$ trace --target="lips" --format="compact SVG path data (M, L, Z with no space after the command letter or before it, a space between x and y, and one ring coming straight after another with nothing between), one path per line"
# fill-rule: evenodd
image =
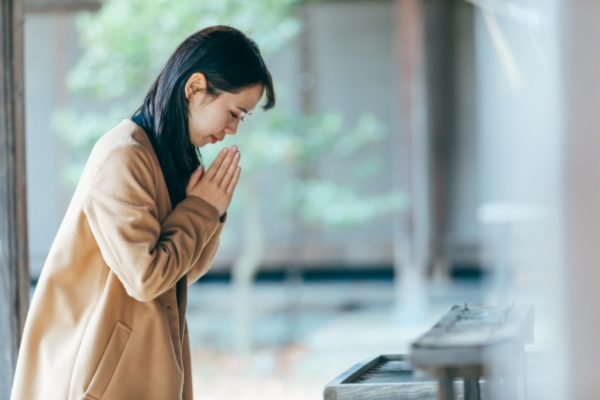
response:
M224 136L221 138L218 137L214 135L211 135L210 138L211 143L213 143L213 144L217 142L217 141L221 141L224 140L225 136Z

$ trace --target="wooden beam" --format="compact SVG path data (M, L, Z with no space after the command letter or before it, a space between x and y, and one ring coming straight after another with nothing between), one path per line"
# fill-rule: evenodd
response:
M10 394L19 346L28 305L30 282L28 268L25 155L23 32L23 7L22 0L3 0L0 6L0 190L0 383L0 397Z
M89 11L94 12L99 10L101 6L101 2L97 0L55 0L51 1L29 0L24 3L25 13L29 14L36 13L52 13L61 11L64 12L72 12Z

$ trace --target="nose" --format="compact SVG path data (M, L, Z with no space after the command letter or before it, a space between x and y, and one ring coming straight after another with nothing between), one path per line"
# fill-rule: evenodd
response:
M239 120L234 120L225 128L223 132L226 134L235 135L239 122Z

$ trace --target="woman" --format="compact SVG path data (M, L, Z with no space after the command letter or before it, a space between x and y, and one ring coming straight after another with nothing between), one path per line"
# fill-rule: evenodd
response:
M224 149L205 172L196 148L222 140L226 134L235 134L240 121L256 107L265 91L266 97L265 109L273 107L275 102L271 78L255 43L237 30L222 25L201 30L184 41L173 54L132 120L124 120L96 143L49 254L38 283L27 319L11 399L166 399L193 399L189 340L185 316L187 287L207 271L217 249L227 210L240 175L239 152L236 146Z

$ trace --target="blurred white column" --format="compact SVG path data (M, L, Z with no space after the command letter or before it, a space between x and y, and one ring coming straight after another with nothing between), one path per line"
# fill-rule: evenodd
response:
M562 290L564 281L561 209L562 185L563 121L560 86L561 69L560 38L562 30L558 23L561 17L555 0L539 2L473 1L477 6L476 28L478 133L478 163L481 206L478 213L486 258L493 280L486 294L486 302L491 305L532 304L535 308L534 342L526 350L546 352L549 362L531 364L530 398L540 399L586 398L563 396L564 363L562 359L564 322L562 313L564 301Z
M563 188L564 192L565 244L564 283L566 290L565 310L567 333L567 355L568 399L600 399L600 380L598 376L600 369L600 145L600 3L596 0L563 2L561 13L563 38L564 103L566 113L564 143L564 171Z

